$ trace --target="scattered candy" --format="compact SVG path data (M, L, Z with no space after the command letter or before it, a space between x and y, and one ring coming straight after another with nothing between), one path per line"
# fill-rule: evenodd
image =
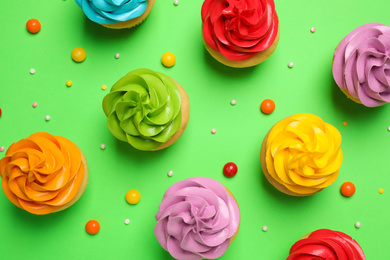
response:
M169 178L170 177L173 176L173 171L171 169L168 173Z
M388 128L388 131L390 131L390 125Z
M313 33L316 32L316 28L314 27L313 27L309 30Z
M268 114L272 113L275 109L275 104L273 100L269 99L265 99L261 104L261 110L264 114Z
M132 189L127 192L125 197L127 202L130 204L136 204L140 201L141 197L139 192L136 190Z
M341 189L340 189L343 196L348 197L352 196L355 193L356 189L354 184L350 182L346 182L342 184Z
M124 223L127 225L131 222L130 221L129 219L125 219Z
M231 102L231 105L236 105L237 101L236 103L236 100L232 99L234 100L231 100L230 104Z
M69 87L73 86L72 85L72 81L71 80L67 80L66 82L66 86Z
M216 129L214 127L211 131L212 134L215 134L216 133Z
M174 0L174 2L173 2L176 7L179 3L179 1L178 0Z
M120 53L116 53L115 56L116 59L119 59L120 57Z
M165 67L171 67L175 65L176 59L176 58L174 54L170 52L167 52L163 54L161 59L162 63Z
M106 90L107 88L107 86L106 85L102 85L101 89L102 87L102 90Z
M100 229L100 225L98 221L94 220L89 220L91 221L88 221L85 227L86 230L89 234L94 235L98 233Z
M101 144L100 147L100 149L104 150L105 148L106 150L106 145L105 144Z
M290 68L294 67L294 63L293 62L289 62L288 65L289 69Z
M27 21L26 26L27 29L30 33L35 34L39 32L41 28L41 26L40 22L36 19L31 19Z
M235 163L231 162L227 163L226 163L223 168L223 172L226 177L231 177L235 176L238 170L237 165Z
M37 106L37 102L33 102L32 105L33 108L36 108Z
M79 47L77 47L73 49L71 55L72 59L76 62L81 62L85 60L86 58L86 52L83 48Z
M46 121L49 121L50 120L50 116L48 115L46 115L45 118Z
M36 73L34 72L36 72L34 68L32 68L30 70L30 74L32 75Z
M264 225L262 228L262 231L266 232L268 230L268 226Z
M381 188L377 191L381 194L383 194L384 190Z
M361 227L361 223L360 222L356 222L355 225L356 228L360 228Z
M0 109L0 118L2 114L2 112L1 107Z
M343 126L347 126L348 124L349 123L345 121L341 124L343 124Z
M0 152L3 152L5 149L2 145L0 148Z

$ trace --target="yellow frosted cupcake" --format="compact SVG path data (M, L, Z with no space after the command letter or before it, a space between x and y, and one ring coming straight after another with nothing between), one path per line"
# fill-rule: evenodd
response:
M300 113L283 119L274 125L265 137L262 145L260 157L263 173L271 184L280 191L286 194L296 196L307 196L315 194L333 183L337 178L339 173L339 169L342 163L341 136L338 130L333 126L325 122L320 118L312 114L304 113Z

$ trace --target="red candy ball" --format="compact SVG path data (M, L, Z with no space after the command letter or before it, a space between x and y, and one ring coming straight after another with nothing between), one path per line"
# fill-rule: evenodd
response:
M86 230L89 234L94 235L98 233L100 229L100 225L98 221L94 220L89 220L91 221L88 221L85 227Z
M225 165L223 169L223 172L226 177L231 177L235 176L238 170L237 165L235 164L236 163L230 162L226 164Z
M30 33L35 34L39 32L41 28L41 26L40 22L36 19L31 19L27 21L26 25L27 29Z
M261 104L261 110L264 114L268 114L272 113L275 109L275 104L273 100L269 99L265 99Z
M341 189L340 189L343 196L348 197L352 196L355 193L356 189L354 184L350 182L346 182L342 184Z

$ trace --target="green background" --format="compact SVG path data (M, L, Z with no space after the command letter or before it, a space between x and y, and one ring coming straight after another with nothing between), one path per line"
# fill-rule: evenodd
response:
M276 9L280 20L281 36L276 52L262 64L249 69L233 69L216 62L205 50L201 38L201 0L181 0L178 6L173 6L173 0L158 0L147 20L137 28L129 30L117 30L107 29L88 20L74 1L68 0L1 1L0 46L0 107L3 111L0 121L0 145L7 149L11 144L36 132L43 131L66 137L78 145L88 160L90 176L88 185L81 199L70 208L62 212L41 216L33 215L14 206L0 192L0 250L2 259L171 259L170 255L161 248L154 235L155 216L165 190L174 183L192 176L205 176L219 180L234 193L241 209L241 227L236 239L221 259L285 259L292 244L307 233L320 228L329 228L347 233L360 243L368 259L390 259L389 184L390 105L376 108L366 108L347 99L334 83L331 71L332 55L339 41L354 28L369 22L378 22L390 25L390 1L322 0L276 1ZM126 73L136 68L147 68L165 73L178 81L186 90L190 98L191 112L188 126L182 137L172 146L165 150L154 152L136 151L127 144L116 140L108 131L101 103L111 86ZM342 146L344 158L339 177L333 185L311 197L297 198L284 195L272 187L262 175L259 157L262 140L271 126L284 117L301 112L316 114L339 129L343 137ZM351 198L341 197L339 188L344 181L352 181L358 190ZM274 99L277 108L271 115L263 115L259 109L261 101L267 98ZM28 34L24 24L31 18L38 18L42 25L41 31L35 35ZM228 179L222 175L223 165L230 161L235 162L239 169L236 177ZM102 228L96 236L87 235L84 227L89 219L98 219ZM79 64L72 61L70 56L72 49L78 46L83 47L87 53L87 59ZM128 189L138 189L142 198L138 205L128 205L124 197ZM173 68L162 67L160 57L167 51L173 52L178 60ZM65 86L66 80L72 80L74 85L69 88ZM361 221L361 229L353 227L356 221ZM266 233L261 230L264 224L270 228ZM30 67L36 70L35 76L29 74ZM232 99L238 100L236 106L229 105ZM296 65L291 69L286 65L291 61ZM169 170L175 171L172 177L166 176ZM104 150L99 149L102 142L108 147ZM105 92L101 88L103 83L109 87ZM314 34L309 31L313 26L318 30ZM38 107L32 109L32 102L38 102ZM46 115L52 116L48 123L44 119ZM212 128L218 129L214 136L210 132ZM130 225L123 224L126 218L130 219ZM121 55L118 60L114 56L118 51ZM347 121L349 126L343 127L342 121ZM383 194L378 193L379 188L385 189Z

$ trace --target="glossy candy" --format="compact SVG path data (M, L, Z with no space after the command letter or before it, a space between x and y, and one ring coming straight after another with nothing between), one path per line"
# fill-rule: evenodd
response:
M41 28L41 26L40 22L36 19L31 19L27 21L26 26L27 29L30 33L35 34L39 32Z
M161 59L162 63L165 67L171 67L175 65L176 59L176 58L174 54L170 52L167 52L163 54Z
M71 54L72 58L75 62L81 62L85 60L86 58L86 52L83 48L79 47L77 47L73 49Z
M237 165L235 164L236 163L230 162L226 164L225 165L223 169L223 172L226 177L231 177L235 176L238 170Z
M90 234L93 235L97 234L100 230L100 225L98 221L94 220L89 220L91 221L88 221L85 227L86 231Z
M70 80L69 79L66 83L67 88L68 87L71 87L72 85L72 81Z
M352 196L355 193L356 189L354 184L350 182L346 182L342 184L341 189L340 189L343 196L348 197Z
M132 189L127 192L125 197L127 202L130 204L136 204L140 201L141 197L140 193L136 190Z
M269 114L273 112L275 108L275 104L273 100L269 99L265 99L261 104L261 111L265 114Z

